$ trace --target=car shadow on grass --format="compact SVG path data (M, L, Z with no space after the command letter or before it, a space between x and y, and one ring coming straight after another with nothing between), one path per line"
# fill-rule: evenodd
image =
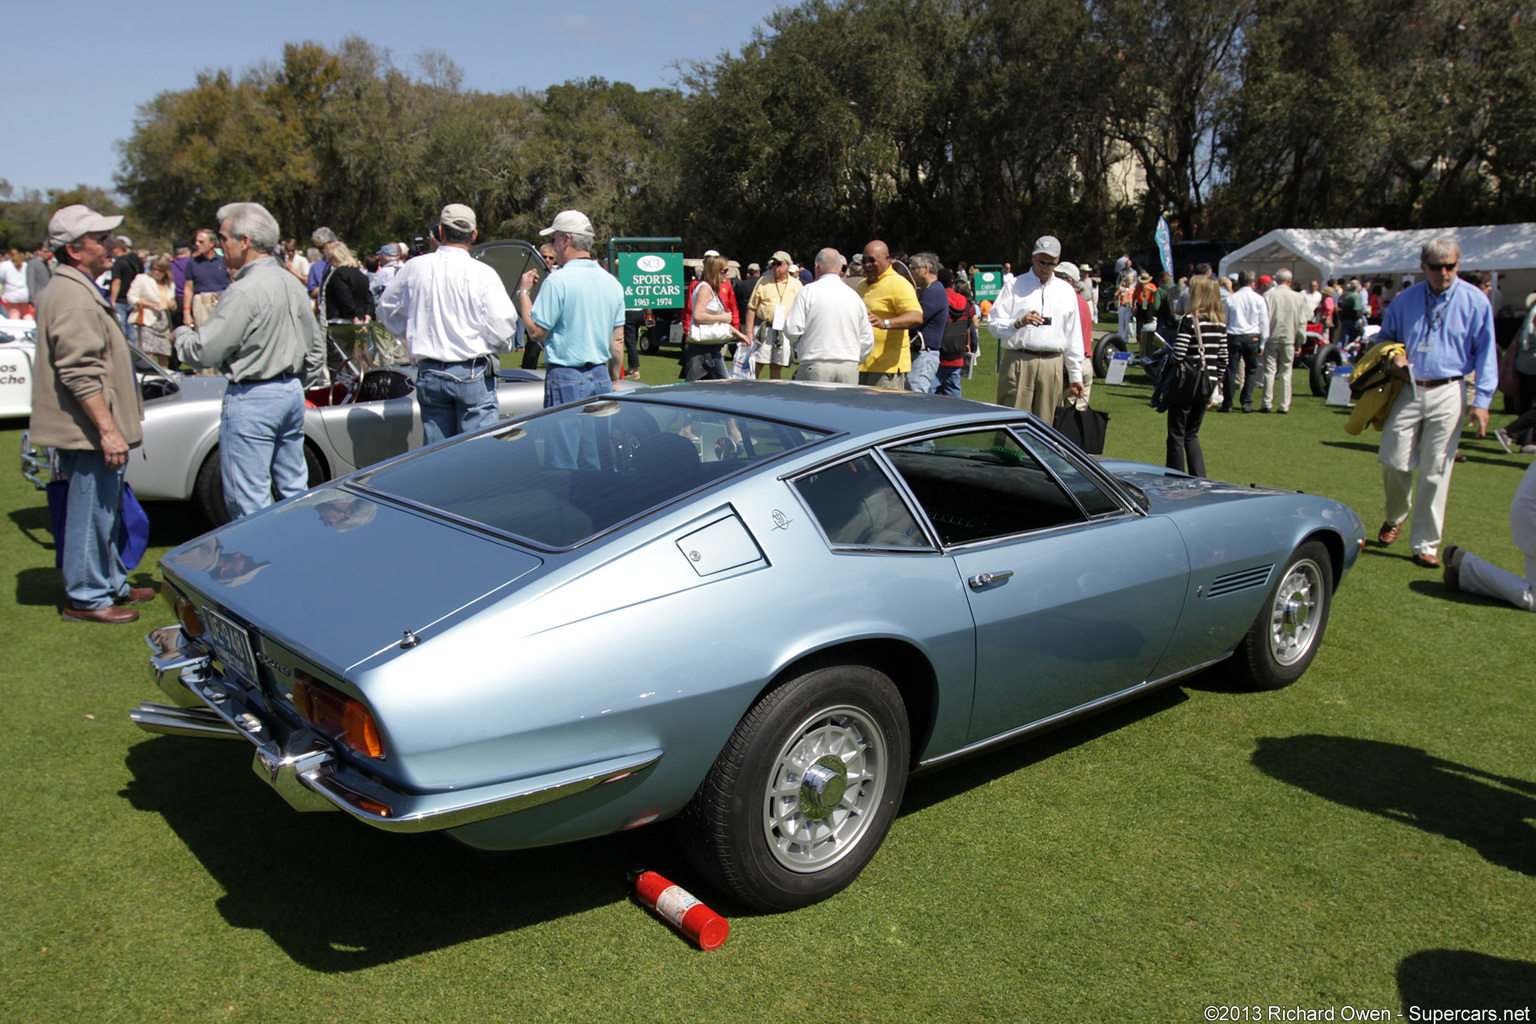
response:
M1534 877L1536 870L1536 782L1497 775L1432 756L1422 749L1378 741L1336 736L1304 735L1282 738L1260 737L1251 763L1272 777L1342 805L1371 813L1466 844L1491 863Z
M1048 732L1033 734L965 761L909 780L901 808L900 815L913 813L1071 749L1185 702L1189 698L1181 687L1169 686L1090 717L1066 724Z
M158 735L132 746L125 760L133 779L120 794L136 809L160 815L223 890L216 908L232 927L261 929L299 965L329 974L362 970L461 943L576 914L629 898L625 870L634 863L653 866L684 886L697 883L693 875L673 868L679 857L670 829L652 827L552 848L489 854L469 849L440 834L393 834L372 829L341 813L296 813L250 769L253 748L246 744Z
M1500 1012L1500 1019L1527 1019L1526 1015L1503 1017L1502 1012L1529 1009L1536 991L1536 963L1502 958L1464 950L1435 949L1414 953L1398 962L1397 985L1405 1017L1411 1017L1411 1008L1453 1011L1473 1007ZM1416 1019L1429 1019L1422 1014Z

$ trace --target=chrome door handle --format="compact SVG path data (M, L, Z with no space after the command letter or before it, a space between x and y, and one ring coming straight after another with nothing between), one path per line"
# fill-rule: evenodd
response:
M981 588L995 582L1001 582L1011 577L1015 573L1011 571L986 572L975 575L968 579L968 585L973 588Z

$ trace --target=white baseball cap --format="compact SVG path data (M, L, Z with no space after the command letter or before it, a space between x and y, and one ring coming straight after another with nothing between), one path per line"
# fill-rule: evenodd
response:
M565 210L557 214L551 226L543 229L538 233L542 236L548 236L558 232L574 234L593 234L594 230L590 220L581 212L574 210Z

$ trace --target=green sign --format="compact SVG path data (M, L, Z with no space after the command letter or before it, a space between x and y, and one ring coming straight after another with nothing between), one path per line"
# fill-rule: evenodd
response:
M972 268L972 284L975 300L978 304L983 301L995 301L1002 289L1003 269L1001 265L977 265Z
M683 303L683 254L674 252L620 252L616 256L617 277L624 290L626 309L665 308L681 307Z

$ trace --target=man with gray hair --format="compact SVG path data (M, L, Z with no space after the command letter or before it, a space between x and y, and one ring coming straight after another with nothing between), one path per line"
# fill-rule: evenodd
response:
M910 391L927 394L936 392L943 335L948 320L949 306L947 292L938 277L941 266L936 253L924 251L911 256L907 263L913 275L923 318L914 335L912 366L907 378L907 387Z
M234 203L223 206L217 213L225 266L235 275L208 318L197 328L177 328L174 347L189 366L219 370L228 380L221 417L219 441L221 471L226 507L234 520L274 503L301 493L309 483L303 447L304 388L326 382L324 342L303 285L272 255L281 237L276 220L257 203Z
M1406 351L1392 356L1387 372L1403 382L1383 424L1379 455L1385 493L1385 519L1377 537L1380 544L1391 545L1399 535L1403 521L1412 513L1410 540L1413 563L1425 568L1441 568L1437 552L1442 535L1449 485L1465 409L1461 380L1469 373L1476 372L1476 392L1470 412L1480 437L1486 434L1490 404L1498 378L1492 307L1481 289L1458 279L1459 245L1452 239L1440 236L1421 248L1421 266L1426 280L1404 291L1388 306L1376 341L1400 343ZM1415 468L1419 473L1416 487L1412 478Z
M1264 379L1260 412L1269 414L1272 410L1282 414L1288 413L1292 397L1292 374L1296 347L1304 342L1308 311L1306 299L1291 287L1292 271L1282 268L1273 274L1274 286L1262 296L1268 313L1269 332L1264 351ZM1278 385L1278 405L1274 404L1277 381Z
M846 261L838 250L829 247L821 250L815 258L815 280L801 289L794 299L784 321L783 334L795 349L798 363L794 376L796 380L857 384L859 380L859 367L873 351L875 339L865 302L841 275Z

